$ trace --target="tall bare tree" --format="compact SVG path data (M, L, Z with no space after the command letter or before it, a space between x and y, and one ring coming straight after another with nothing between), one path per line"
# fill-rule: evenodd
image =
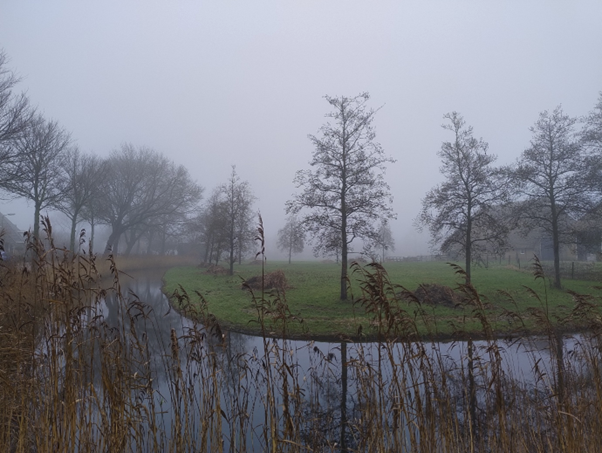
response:
M438 154L442 161L441 172L446 178L445 182L430 190L422 201L423 207L415 223L420 227L427 226L432 236L432 243L440 247L441 252L446 253L455 248L459 248L465 259L466 282L470 284L471 272L471 265L475 248L482 244L505 243L509 228L502 222L497 214L508 199L509 195L501 171L493 167L496 156L487 152L488 146L483 140L474 138L472 127L466 127L464 119L456 111L443 116L451 123L441 126L454 134L454 140L443 143Z
M581 135L583 144L597 155L602 155L602 93L601 91L597 103L594 108L583 120L583 129Z
M325 229L315 236L311 237L312 243L313 253L315 257L333 258L337 264L341 262L341 250L342 252L341 233L338 225L333 227L330 229Z
M333 110L325 116L330 120L320 128L320 136L309 136L315 148L310 164L312 169L298 171L294 179L297 188L302 188L302 192L287 203L287 213L296 214L304 210L303 224L313 238L326 237L325 241L318 239L317 243L330 244L334 231L340 239L341 260L340 299L347 300L348 251L354 239L374 238L378 233L374 227L376 219L392 217L390 190L383 177L386 164L394 162L392 158L385 156L381 145L375 141L375 133L372 125L376 111L367 107L368 92L354 97L325 97Z
M288 263L291 263L293 253L300 253L304 251L305 233L302 223L294 216L289 216L284 227L278 231L278 242L277 244L279 249L288 254Z
M552 241L554 261L554 286L561 289L560 262L560 244L574 241L573 232L575 219L591 208L589 193L589 181L584 149L575 132L576 119L567 116L559 105L553 112L543 111L534 126L530 128L532 133L531 146L523 152L514 169L515 182L514 187L522 196L520 216L525 228L539 228L549 235Z
M95 194L83 207L80 213L81 218L90 224L90 232L88 242L88 246L90 253L94 253L95 249L94 247L95 243L95 232L97 224L99 223L98 214L101 202L102 193L100 190L95 192ZM103 174L108 168L106 160L101 160L101 164L103 167Z
M202 197L202 188L191 179L185 167L176 165L162 154L146 148L137 148L125 143L119 150L112 153L108 160L106 176L102 181L101 188L103 196L98 199L98 218L111 226L112 230L104 252L117 252L120 237L127 232L131 235L126 253L130 253L137 240L147 231L154 221L164 217L176 217L184 213L192 212Z
M364 249L362 253L372 259L372 261L379 261L383 264L386 258L386 252L389 250L395 250L395 243L389 223L387 219L383 219L379 224L377 236L364 244Z
M0 163L0 188L3 188L5 181L12 176L5 171L9 163L13 163L16 157L15 140L22 136L27 130L29 124L33 117L33 111L25 94L15 94L14 89L20 79L7 67L8 59L5 53L0 50Z
M197 241L201 243L202 257L204 263L213 263L218 264L222 254L226 248L227 239L226 236L226 226L227 222L225 202L222 198L222 194L219 187L213 191L211 195L207 200L198 216L194 219L191 226L194 230L194 235Z
M34 205L34 225L33 234L35 238L39 237L39 223L41 211L46 208L56 206L64 196L64 188L63 181L65 177L65 154L70 144L70 135L54 121L48 121L38 114L29 123L25 131L15 142L15 148L19 158L4 164L5 173L8 177L4 184L5 189L14 195L32 201Z
M232 171L227 183L220 186L221 197L224 202L225 216L226 221L225 230L227 240L229 267L229 274L233 275L233 267L235 262L240 260L246 248L252 241L252 206L255 198L251 191L248 181L241 181L236 171L236 167L232 165Z
M155 252L161 255L164 255L177 247L178 241L183 239L185 235L184 230L184 225L188 224L189 218L188 213L174 213L176 214L159 216L147 230L146 234L147 238L147 253Z
M67 150L64 161L64 166L65 178L62 182L63 186L63 197L61 197L55 207L66 215L70 219L71 223L70 250L75 252L76 230L78 222L82 219L82 212L86 206L90 205L99 194L101 181L106 177L105 171L105 162L96 156L87 154L83 154L75 147Z
M593 191L597 200L594 200L594 211L590 213L593 214L589 217L598 223L602 215L602 114L602 93L601 91L597 103L592 111L582 119L583 127L580 134L581 142L586 153L587 166L590 170L588 179L591 183ZM593 229L597 229L595 225Z
M592 250L599 250L600 242L600 235L602 231L600 224L602 217L602 91L599 95L597 103L592 111L582 119L582 129L580 135L582 145L586 154L586 165L589 170L588 181L591 185L592 193L592 209L588 214L580 219L581 227L579 234L579 242Z

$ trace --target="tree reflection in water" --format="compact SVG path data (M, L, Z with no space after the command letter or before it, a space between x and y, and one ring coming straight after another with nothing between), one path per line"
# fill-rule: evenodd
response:
M116 437L135 451L339 451L371 451L393 445L399 451L411 451L415 443L435 446L446 436L454 436L455 445L473 442L487 443L493 434L490 420L496 420L495 407L506 406L509 414L518 396L548 400L554 396L542 382L554 375L559 383L578 361L578 355L561 353L576 350L579 339L556 340L550 349L548 341L533 342L527 339L513 343L483 341L443 343L353 343L345 341L335 343L280 340L217 330L207 313L196 313L206 317L208 329L175 311L161 291L161 281L151 276L122 281L122 296L109 290L99 305L88 308L78 326L77 357L91 359L92 368L85 372L75 405L83 423L78 429L80 441L101 447L114 444ZM64 348L65 327L44 345L44 354L50 358L52 348ZM541 434L549 427L549 422L530 411L512 416L528 416ZM495 401L495 380L501 374L499 383L512 392ZM496 372L492 352L494 348L505 366ZM66 365L62 381L68 382L70 367ZM554 368L560 361L564 365L558 374Z

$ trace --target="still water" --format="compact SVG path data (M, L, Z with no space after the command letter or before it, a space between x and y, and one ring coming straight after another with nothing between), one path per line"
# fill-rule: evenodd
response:
M216 442L215 432L225 451L235 450L260 451L265 447L266 425L274 415L278 419L277 428L284 429L281 413L283 407L290 407L298 414L306 414L307 426L297 427L307 431L305 436L315 436L317 425L323 438L320 442L331 445L353 445L355 435L347 423L361 407L366 375L379 382L381 391L387 392L394 373L410 373L407 364L422 354L443 375L465 372L467 357L471 357L471 370L479 387L486 389L494 362L503 364L501 372L527 387L549 378L548 388L553 386L555 377L554 365L558 355L570 364L571 356L581 340L579 336L563 338L559 349L544 338L523 339L519 342L497 341L494 351L486 341L475 341L470 348L466 342L424 343L417 345L391 345L387 348L376 343L349 344L322 342L273 340L235 332L223 332L223 341L219 341L194 322L175 311L162 291L160 278L137 277L122 283L122 292L126 298L125 304L115 295L105 297L94 316L100 315L112 329L131 329L123 308L138 300L145 304L128 312L136 317L136 309L145 314L135 323L138 337L144 339L145 355L140 371L152 377L152 389L147 391L150 396L146 403L166 433L157 442L167 444L174 428L186 430L193 435L213 434L212 442ZM424 383L420 383L408 393L422 391ZM269 414L265 407L276 407L279 414ZM215 417L216 403L222 412ZM182 388L194 390L184 396ZM216 374L220 386L215 388ZM486 396L477 392L477 399Z

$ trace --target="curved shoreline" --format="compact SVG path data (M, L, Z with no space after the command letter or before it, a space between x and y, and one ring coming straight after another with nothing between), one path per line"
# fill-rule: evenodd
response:
M468 324L475 330L464 332L455 332L450 329L446 332L428 332L423 328L423 333L400 337L396 336L385 338L367 327L371 324L369 319L357 319L357 323L350 318L348 323L341 327L346 328L347 332L325 329L320 333L316 334L304 332L297 328L295 332L286 332L286 339L305 341L318 341L339 343L343 341L350 342L407 341L432 342L445 342L464 341L470 339L477 341L488 340L507 340L511 341L522 337L533 336L547 336L560 333L564 335L589 331L588 326L575 324L552 326L552 330L538 329L531 325L527 328L521 324L520 329L510 330L513 326L498 326L498 330L488 334L484 332L478 319ZM238 322L231 322L228 313L218 310L219 314L215 318L222 331L229 331L243 334L269 338L282 338L282 334L268 328L263 331L259 325L252 320L243 320L246 324L240 323L242 317L238 316L234 318ZM165 291L167 283L164 273L161 279L163 292L166 296L170 306L184 316L194 319L191 313L186 313L172 297ZM357 335L357 330L361 324L365 331ZM313 318L309 317L306 322L311 323ZM336 327L333 322L330 327ZM441 319L440 321L445 323L445 319ZM442 328L448 328L446 324ZM212 312L213 316L217 315Z
M440 334L427 336L397 337L383 337L376 334L346 335L342 333L322 334L294 333L287 332L285 339L297 341L339 343L343 342L352 343L401 342L445 343L470 340L475 341L498 340L512 341L522 337L549 336L550 332L542 330L525 330L513 332L493 332L493 338L489 337L481 332L468 332L461 334ZM231 332L263 338L264 334L260 328L255 329L233 324L225 320L215 318L222 331ZM175 304L170 296L163 291L166 282L162 279L162 291L166 298L170 307L182 316L202 324L201 320L194 317ZM576 327L570 328L562 328L556 327L553 334L568 335L582 333L589 329ZM272 339L282 339L281 335L266 332L264 337Z

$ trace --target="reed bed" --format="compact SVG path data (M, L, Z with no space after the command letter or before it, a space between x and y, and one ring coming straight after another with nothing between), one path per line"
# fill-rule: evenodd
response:
M236 343L234 337L221 330L201 294L174 293L188 320L179 327L164 327L164 314L158 313L137 294L122 290L123 278L112 256L106 262L110 279L102 278L95 256L74 255L53 246L50 223L45 219L46 242L28 241L29 263L0 263L0 450L12 452L231 452L267 451L272 452L602 452L602 379L600 339L602 320L597 297L573 294L574 303L558 321L547 311L543 270L536 260L534 274L539 291L525 290L540 303L529 315L536 316L547 334L536 338L521 335L522 323L519 315L508 310L503 315L516 329L510 338L499 338L491 326L486 301L471 285L461 284L456 288L471 315L454 323L454 342L439 344L434 324L413 293L391 283L384 268L377 264L353 265L353 273L362 282L354 300L370 315L370 323L357 329L377 336L378 342L361 343L343 337L336 348L322 343L289 341L287 334L289 326L303 321L288 309L285 292L248 288L262 335L252 348ZM589 329L571 338L553 325L571 324L576 320L589 322ZM478 341L463 326L476 320L482 326ZM262 225L258 228L259 260L264 258ZM427 335L417 333L417 321L433 326ZM519 351L527 366L516 367L514 351ZM462 268L455 268L460 281L464 281Z

